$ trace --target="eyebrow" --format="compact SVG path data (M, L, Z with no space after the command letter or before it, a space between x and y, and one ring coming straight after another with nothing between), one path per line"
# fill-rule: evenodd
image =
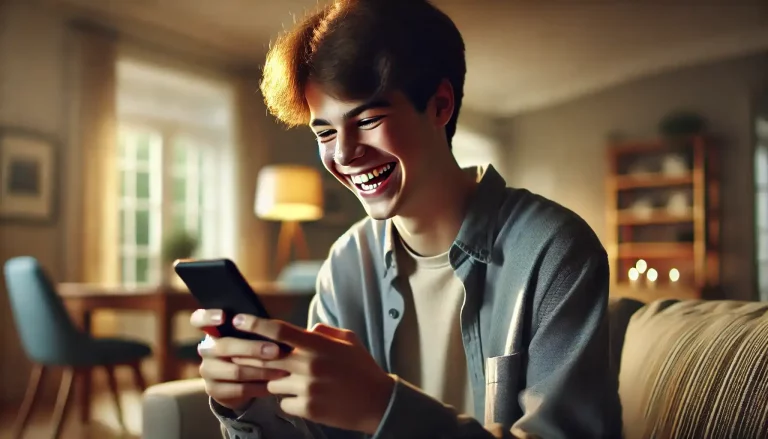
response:
M375 99L358 106L345 113L341 118L345 121L358 116L368 110L376 108L384 108L391 107L391 102L385 99ZM325 119L315 119L311 121L310 126L314 127L321 126L328 126L332 124Z

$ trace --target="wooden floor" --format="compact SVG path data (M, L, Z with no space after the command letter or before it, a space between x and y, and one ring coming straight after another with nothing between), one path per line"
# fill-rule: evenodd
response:
M60 439L114 439L118 438L137 439L141 437L141 395L132 382L130 374L118 374L118 379L120 391L120 401L123 407L123 418L127 431L122 432L117 417L117 410L109 394L106 380L101 373L95 373L93 386L94 392L92 403L92 419L88 426L80 424L80 416L77 395L73 393L70 410L64 423L63 433ZM48 439L51 434L51 422L52 406L43 406L35 408L24 436L25 439ZM11 437L13 420L16 414L16 408L11 407L3 409L0 413L0 439L6 439ZM194 377L194 370L185 370L185 377ZM149 385L155 380L150 380Z

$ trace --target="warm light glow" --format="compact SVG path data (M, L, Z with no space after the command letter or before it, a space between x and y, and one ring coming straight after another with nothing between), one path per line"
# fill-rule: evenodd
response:
M309 166L287 165L266 166L259 172L255 206L255 212L258 217L269 220L284 221L311 221L320 219L323 215L323 196L322 179L318 170Z
M648 266L646 261L642 259L641 259L637 261L635 266L637 270L640 274L642 274L646 272Z
M672 268L669 273L669 277L671 282L677 282L680 278L680 273L678 269L674 268Z
M648 277L649 281L654 282L656 281L658 277L658 273L655 269L651 268L650 268L647 273L647 279Z
M630 280L632 281L636 281L639 277L640 274L637 269L633 267L634 268L630 268L628 274Z

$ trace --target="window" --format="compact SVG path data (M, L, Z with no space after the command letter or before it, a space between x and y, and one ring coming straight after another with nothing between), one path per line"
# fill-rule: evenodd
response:
M118 104L119 110L118 168L120 175L119 245L121 282L127 285L144 285L158 282L166 267L161 266L162 241L171 234L186 230L199 241L197 257L232 257L234 243L233 206L231 173L232 163L228 124L209 116L213 110L220 115L228 110L228 96L224 91L201 97L199 88L212 87L205 83L189 87L179 87L184 81L176 81L173 86L164 79L169 73L130 63L120 64Z
M754 163L755 187L755 218L757 243L757 252L756 250L758 290L761 300L768 300L768 119L757 117L755 127L756 139Z

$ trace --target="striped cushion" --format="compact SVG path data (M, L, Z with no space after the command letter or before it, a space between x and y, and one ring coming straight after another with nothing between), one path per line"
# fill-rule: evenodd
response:
M657 301L634 313L627 330L622 356L620 376L620 392L622 401L625 435L627 439L640 438L768 438L768 303L721 301Z

